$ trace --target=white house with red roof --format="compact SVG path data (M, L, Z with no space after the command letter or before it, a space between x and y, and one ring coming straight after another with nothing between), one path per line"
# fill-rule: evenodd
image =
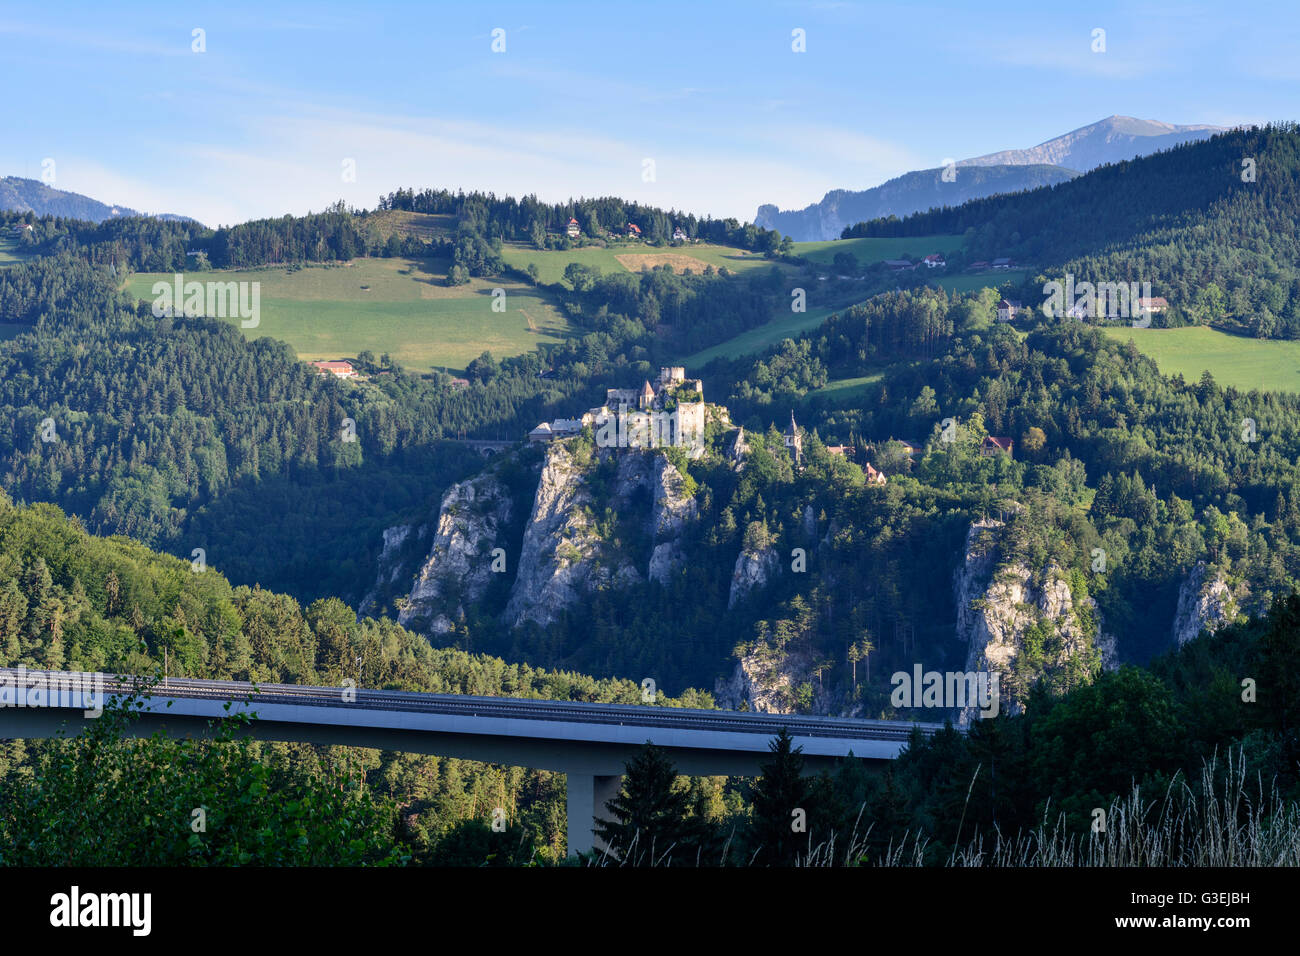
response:
M348 361L315 361L311 363L322 376L331 374L336 377L346 379L356 378L358 374Z

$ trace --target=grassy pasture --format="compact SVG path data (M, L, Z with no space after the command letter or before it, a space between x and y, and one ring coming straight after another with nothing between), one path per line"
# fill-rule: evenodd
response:
M803 332L821 325L829 316L846 306L810 308L804 313L783 313L771 321L741 333L734 337L688 356L678 363L689 367L699 367L718 357L735 358L739 356L760 352L779 343L786 338L796 338Z
M872 384L879 381L883 376L884 372L877 372L863 376L828 381L824 386L808 393L805 400L811 403L823 402L828 403L839 403L857 398Z
M935 235L929 236L894 238L876 238L870 237L824 241L794 242L794 253L811 261L824 264L831 264L835 255L841 252L849 252L865 265L909 255L915 260L934 253L948 254L961 248L964 237L957 235Z
M927 280L931 284L943 288L949 292L966 292L986 287L997 289L1006 282L1022 283L1029 272L1022 268L972 274L960 274L933 277Z
M575 247L569 250L538 250L528 244L505 243L502 253L507 265L524 271L529 264L536 264L541 282L554 283L562 280L564 271L569 263L574 262L599 269L602 273L639 271L643 264L651 266L668 262L679 272L681 266L701 271L706 265L741 272L755 268L770 268L777 264L761 255L734 248L703 243L678 246L658 247L641 243L612 244L608 247L590 246ZM680 257L687 257L695 262L688 262Z
M2 235L0 239L0 269L26 260L31 257L23 251L17 238L10 235Z
M258 327L242 330L250 338L269 336L288 342L304 360L344 358L368 349L378 355L386 352L407 368L425 370L442 367L459 370L486 349L498 358L529 352L542 342L556 342L571 333L566 319L556 310L544 291L507 280L473 279L469 284L455 287L441 285L449 264L446 260L376 259L358 259L341 265L188 273L186 280L231 282L260 281L261 320ZM154 282L171 282L169 274L136 274L127 281L127 289L138 298L152 302ZM492 289L505 289L506 312L492 312Z
M1300 393L1300 342L1258 339L1232 335L1211 328L1198 326L1175 329L1105 327L1103 332L1120 343L1132 340L1141 352L1154 360L1162 373L1168 375L1181 374L1188 382L1195 382L1207 368L1218 385L1246 391L1253 389Z

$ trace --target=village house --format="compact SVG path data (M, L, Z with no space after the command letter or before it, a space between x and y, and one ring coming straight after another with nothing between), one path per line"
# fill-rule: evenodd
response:
M883 262L890 271L907 271L914 270L917 264L905 259L888 259Z
M933 269L934 268L946 267L946 259L940 254L932 254L925 257L923 261L927 268Z
M1006 322L1014 319L1023 309L1021 302L1014 300L1003 299L998 303L997 310L997 320Z
M571 218L568 222L566 229L566 233L569 238L578 238L581 234L580 226L576 218Z
M319 375L333 375L339 378L346 379L356 378L358 374L348 361L315 361L310 363L317 369Z
M628 223L626 229L626 235L628 239L634 239L638 240L642 238L642 234L640 229L635 223Z
M855 453L853 446L841 445L827 445L826 449L828 453L841 457L852 459Z
M967 267L969 271L980 271L989 269L990 265L988 261L981 260L972 263Z
M1015 264L1014 260L1006 257L1001 257L993 259L992 263L992 268L996 270L1001 269L1003 270L1013 268Z
M867 462L864 467L864 471L868 483L879 485L884 485L888 482L884 473L875 469L871 463Z
M1137 309L1141 312L1145 312L1151 314L1158 314L1164 312L1170 305L1164 297L1139 297L1137 300Z
M675 242L686 242L689 238L686 232L679 226L674 229L672 240Z
M468 388L470 384L469 380L465 378L455 377L449 381L450 387L458 389Z
M980 455L984 457L991 457L997 454L1004 454L1013 458L1013 441L1010 437L987 436L982 443L980 449Z

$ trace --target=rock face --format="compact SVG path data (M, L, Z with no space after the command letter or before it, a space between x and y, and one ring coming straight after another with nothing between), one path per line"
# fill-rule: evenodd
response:
M807 654L797 650L777 655L761 652L753 652L741 657L732 673L726 678L719 678L715 685L715 698L719 706L725 709L743 709L763 713L786 714L795 712L796 688L804 682L810 682L814 689L818 684L809 674L813 659ZM814 699L812 713L825 714L827 701Z
M629 556L604 539L599 532L592 491L566 442L549 445L518 562L518 572L503 619L512 627L531 621L546 628L561 612L575 604L586 593L612 587L625 587L644 580ZM646 508L645 496L653 487L663 490L663 526L671 529L682 516L683 507L673 499L670 488L673 479L657 473L656 454L622 453L616 455L615 474L607 506L615 516ZM596 453L603 462L616 452L599 448ZM662 573L667 574L673 563L661 556Z
M728 602L729 610L748 598L753 591L764 587L779 568L779 559L775 550L770 546L759 550L743 549L737 558L733 573Z
M1176 646L1180 647L1199 636L1203 630L1214 631L1235 619L1238 613L1239 604L1221 571L1211 571L1203 560L1191 570L1180 588L1178 602L1172 629L1172 635Z
M464 616L464 605L480 600L491 581L494 549L502 546L503 531L510 519L511 505L507 491L490 472L452 486L443 497L432 547L417 575L405 607L400 612L398 620L404 626L417 621L428 620L427 630L433 633L444 633L451 629L454 617Z
M384 530L382 550L377 562L378 569L375 584L358 605L358 616L363 617L375 611L378 597L386 587L396 584L403 570L399 557L400 551L414 533L418 533L416 525L407 524L390 527Z
M697 518L698 508L694 497L687 494L687 481L665 455L656 455L654 459L652 484L653 498L651 521L655 542L648 569L648 578L666 585L671 574L686 559L681 539L688 525Z
M1021 713L1027 688L1014 673L1014 665L1024 650L1026 632L1042 625L1056 636L1051 644L1044 643L1042 669L1049 670L1064 666L1076 655L1093 653L1093 641L1075 604L1072 593L1061 569L1052 563L1038 572L1018 563L1000 563L998 551L1003 529L1002 522L985 521L974 524L968 533L964 564L955 575L954 590L958 611L957 637L967 645L966 670L1000 675L1000 708L1007 713ZM965 708L958 720L964 727L978 712L976 708Z
M558 441L547 446L519 553L509 553L509 527L521 508L493 469L451 487L443 498L436 524L397 526L386 531L378 578L368 601L412 571L411 554L418 544L425 556L398 617L400 623L430 635L447 633L470 606L485 599L497 570L513 580L501 618L512 628L530 622L545 627L587 595L606 588L625 588L651 579L666 584L687 555L685 541L699 515L692 484L663 453L594 449L593 460L576 461L574 443Z

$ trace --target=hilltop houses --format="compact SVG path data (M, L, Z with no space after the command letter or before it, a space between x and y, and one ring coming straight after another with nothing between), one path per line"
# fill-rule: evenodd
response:
M597 445L602 447L647 448L666 446L687 447L695 454L702 454L706 416L702 380L685 378L685 367L663 367L656 382L645 381L640 389L607 388L605 404L589 409L578 419L560 419L540 424L528 434L529 443L544 443L577 435L589 426L594 430Z
M566 233L569 238L574 239L579 238L581 234L581 228L576 218L570 218L566 228Z

